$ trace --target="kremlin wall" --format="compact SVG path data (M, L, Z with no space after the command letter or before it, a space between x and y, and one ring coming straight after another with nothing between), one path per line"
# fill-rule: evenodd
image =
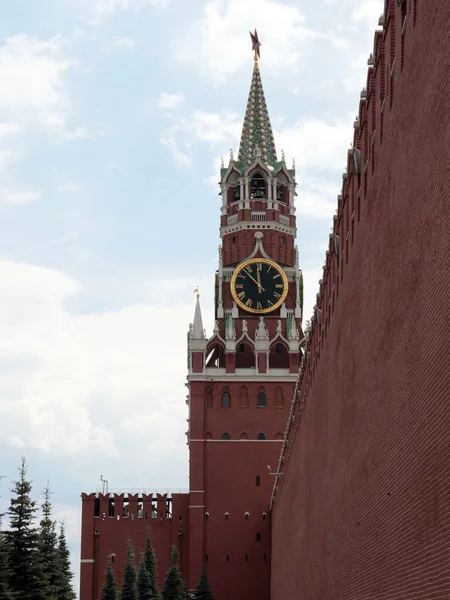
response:
M450 89L450 0L386 0L368 69L367 84L361 98L333 228L296 397L291 410L280 466L283 474L277 478L272 499L272 543L271 600L400 600L450 598Z

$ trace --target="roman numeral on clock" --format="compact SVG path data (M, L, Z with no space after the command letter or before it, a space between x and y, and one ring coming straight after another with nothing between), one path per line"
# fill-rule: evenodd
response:
M249 299L245 302L245 306L249 307L247 308L252 308L252 301L253 300Z
M237 293L237 297L241 300L243 300L245 297L245 292L242 291L242 293L241 291L238 295Z

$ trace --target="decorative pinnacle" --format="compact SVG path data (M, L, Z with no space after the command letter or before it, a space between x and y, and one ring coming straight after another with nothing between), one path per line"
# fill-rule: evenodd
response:
M199 289L199 285L197 288L193 290L193 293L196 293L198 299L200 296Z
M256 69L258 66L258 61L260 57L260 50L261 44L258 37L257 31L255 28L254 34L250 32L250 35L252 43L252 51L254 51L254 55L255 67Z

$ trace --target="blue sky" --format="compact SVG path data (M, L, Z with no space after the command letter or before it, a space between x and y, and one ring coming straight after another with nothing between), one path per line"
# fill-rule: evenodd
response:
M2 0L0 8L0 445L0 474L15 479L21 455L26 456L37 493L50 478L58 516L66 516L75 566L78 571L80 491L95 491L102 473L112 488L187 488L186 408L185 404L186 334L194 309L193 288L200 284L205 327L212 331L213 273L216 267L220 208L217 183L220 157L237 150L253 64L248 30L257 27L262 44L261 73L279 156L282 149L297 166L297 216L300 263L305 275L306 317L311 313L359 100L382 0L163 0Z

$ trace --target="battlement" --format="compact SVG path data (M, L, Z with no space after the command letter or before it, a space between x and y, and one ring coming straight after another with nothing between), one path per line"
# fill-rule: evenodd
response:
M342 178L342 187L337 199L337 208L333 221L315 305L308 329L305 333L307 341L299 372L299 384L294 393L285 433L285 439L277 471L279 473L286 469L296 432L319 366L321 354L326 346L329 331L333 324L333 316L338 307L341 308L339 318L343 318L343 306L339 307L342 290L346 283L346 274L358 241L358 227L362 218L370 220L375 192L380 194L378 178L378 188L374 190L374 179L384 147L392 145L393 132L398 119L402 118L402 99L398 88L405 87L405 77L411 80L414 75L414 30L417 22L418 0L386 0L383 13L378 22L380 29L375 30L373 50L367 61L368 67L366 85L361 92L357 117L354 122L353 141L347 153L347 163ZM275 479L271 503L271 508L282 483L282 478L279 474ZM383 175L387 186L394 174L386 171ZM377 222L372 222L373 235L377 235Z

